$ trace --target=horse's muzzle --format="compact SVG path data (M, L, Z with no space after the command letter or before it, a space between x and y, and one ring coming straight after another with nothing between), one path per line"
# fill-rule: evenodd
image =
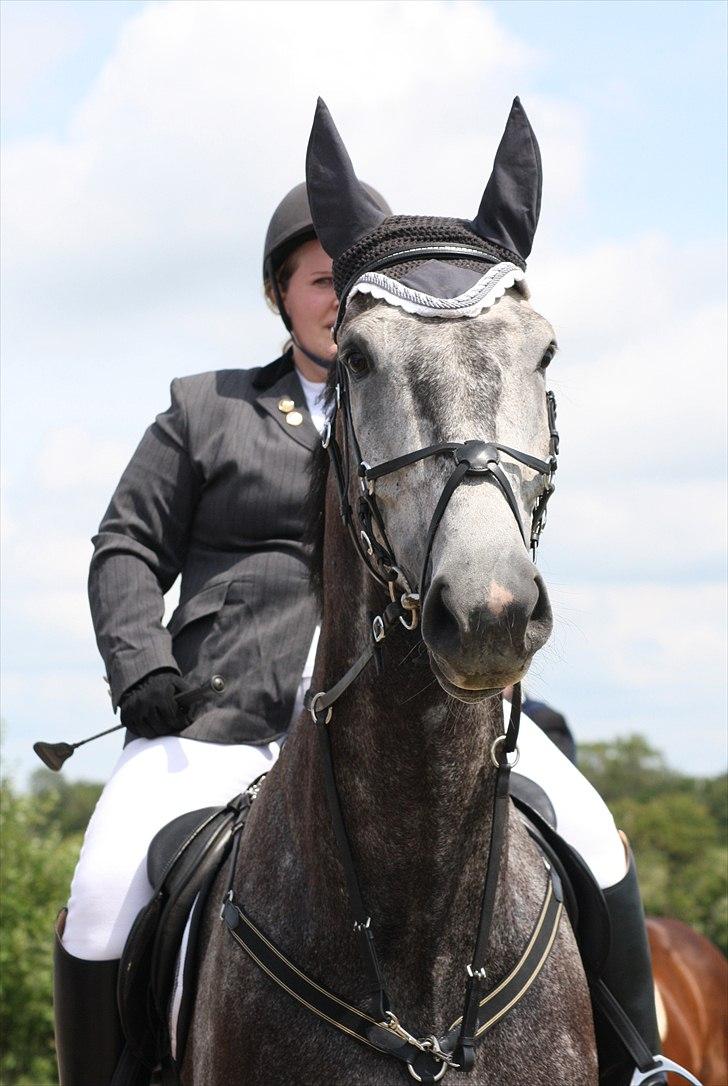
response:
M492 582L480 600L474 601L441 575L433 580L423 605L422 618L423 638L430 652L434 673L447 692L467 700L485 697L522 678L534 654L544 645L552 630L552 613L544 583L529 562L529 575L505 585Z

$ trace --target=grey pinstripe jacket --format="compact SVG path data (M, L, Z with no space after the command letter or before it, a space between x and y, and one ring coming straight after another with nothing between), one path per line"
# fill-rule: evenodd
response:
M196 687L219 675L225 681L222 694L211 693L193 708L193 721L182 736L219 743L265 742L285 732L316 621L316 606L308 583L308 555L302 539L310 457L318 440L290 354L258 369L211 372L172 381L172 405L149 427L124 473L96 535L89 579L89 597L98 646L106 665L114 708L131 685L156 668L175 667ZM181 600L166 629L163 625L163 595L181 572ZM278 405L282 397L292 398L305 420L297 428L288 424Z

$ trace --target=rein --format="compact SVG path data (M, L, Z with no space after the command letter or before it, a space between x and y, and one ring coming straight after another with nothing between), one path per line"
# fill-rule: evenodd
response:
M359 885L336 781L329 730L334 704L359 677L399 621L409 632L417 629L421 604L427 589L432 546L439 525L452 495L467 477L485 478L498 487L516 520L524 546L535 554L546 519L546 506L553 491L559 440L556 428L556 402L552 392L546 393L550 442L547 462L494 441L440 442L372 466L363 460L353 424L347 372L337 359L336 405L321 442L328 451L338 490L341 517L368 572L389 591L391 602L372 621L370 645L329 691L308 692L305 700L318 734L329 813L344 874L366 981L363 1009L352 1006L305 975L258 928L234 899L232 886L240 834L232 858L230 880L220 916L236 941L266 974L296 1000L331 1025L376 1050L402 1061L414 1080L425 1083L439 1082L450 1066L469 1073L475 1065L475 1043L521 999L541 971L555 939L563 909L563 893L558 876L544 857L548 880L540 913L520 960L502 982L487 992L486 958L508 816L510 773L518 758L517 744L521 705L521 686L515 683L508 729L491 743L490 757L496 769L490 842L474 948L468 972L462 1014L441 1037L416 1038L400 1022L391 1008L376 950L372 926ZM455 465L442 490L429 525L419 583L413 591L396 560L376 498L375 481L410 465L439 454L452 457ZM501 453L534 471L545 480L533 510L528 538L513 489L501 465ZM355 513L348 498L354 458L361 491ZM343 451L336 437L337 413L342 412Z

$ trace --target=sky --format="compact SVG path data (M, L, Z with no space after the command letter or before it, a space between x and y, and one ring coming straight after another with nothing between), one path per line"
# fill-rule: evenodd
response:
M544 166L544 205L528 273L533 303L555 326L561 349L548 374L558 399L562 441L558 479L539 559L555 607L556 631L528 674L528 691L564 711L578 739L588 741L641 732L686 773L717 774L726 764L725 634L726 172L725 154L726 4L710 1L582 0L270 2L235 0L3 0L2 9L2 700L4 768L22 782L36 765L33 740L74 740L113 725L85 597L90 542L124 465L153 416L167 406L172 377L212 369L261 364L277 356L285 333L263 301L259 266L267 221L281 196L300 179L316 96L326 98L360 175L385 193L396 212L474 216L513 96L520 94L540 142ZM114 735L80 749L64 771L70 778L105 779L119 754Z

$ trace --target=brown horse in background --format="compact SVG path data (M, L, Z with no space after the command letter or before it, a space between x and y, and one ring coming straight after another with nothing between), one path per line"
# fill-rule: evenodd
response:
M708 939L680 921L668 918L647 918L647 926L657 992L658 1014L664 1055L690 1070L706 1086L728 1086L728 960ZM672 1074L668 1076L669 1086L676 1086L680 1080Z

